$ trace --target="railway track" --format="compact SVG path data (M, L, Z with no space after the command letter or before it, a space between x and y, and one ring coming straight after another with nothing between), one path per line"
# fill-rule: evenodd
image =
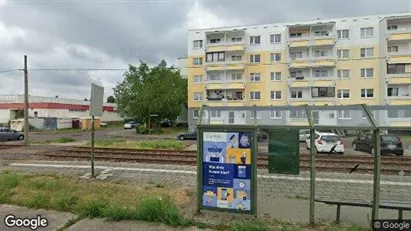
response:
M190 151L149 150L138 149L95 148L95 159L103 161L124 162L152 163L159 164L172 164L197 166L197 156L196 152ZM316 168L318 171L333 172L348 172L357 164L361 164L356 171L360 173L372 173L373 169L373 158L365 156L343 156L333 155L335 156L316 155ZM59 160L89 160L91 148L86 147L77 147L57 150L48 150L38 155ZM397 174L402 170L407 175L411 175L411 158L405 157L382 157L382 174ZM268 169L268 154L259 154L257 158L257 167L263 169ZM302 171L310 170L310 162L308 154L300 156L300 167Z

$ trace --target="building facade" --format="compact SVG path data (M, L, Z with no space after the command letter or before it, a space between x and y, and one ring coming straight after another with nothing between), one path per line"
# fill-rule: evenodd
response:
M33 118L37 117L40 118L54 117L64 119L69 119L85 117L89 117L90 102L88 101L47 97L35 96L29 96L29 117ZM6 123L10 120L24 118L24 95L0 95L0 123ZM121 121L122 119L117 113L116 104L108 103L104 103L103 108L103 116L101 117L101 121Z
M399 13L397 14L379 15L289 23L285 23L193 30L188 31L188 54L187 65L188 87L188 116L190 128L196 127L199 109L203 105L225 107L253 106L316 105L350 105L355 104L404 106L389 115L380 115L388 122L392 120L392 124L411 125L411 13ZM211 121L240 124L246 123L250 116L240 110L235 111L211 112ZM348 111L337 111L330 118L338 125L347 119L358 119ZM271 119L282 116L298 119L302 113L296 111L286 115L266 116ZM314 119L321 124L320 113L313 113Z

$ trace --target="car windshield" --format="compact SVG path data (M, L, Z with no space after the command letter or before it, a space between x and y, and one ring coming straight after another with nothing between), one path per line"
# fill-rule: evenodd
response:
M383 135L382 137L381 135L381 140L384 142L399 142L399 141L398 137L394 136L387 136Z
M337 136L329 135L325 135L327 136L322 136L321 140L328 142L335 142L340 141L340 138Z

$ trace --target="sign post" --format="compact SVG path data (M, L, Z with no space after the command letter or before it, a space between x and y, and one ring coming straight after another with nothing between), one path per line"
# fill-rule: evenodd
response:
M104 89L104 88L95 84L92 84L91 90L90 111L90 115L92 119L91 123L91 175L94 179L94 151L95 131L95 116L100 116L100 118L103 114Z
M204 130L200 129L199 136L200 145L199 150L199 165L201 165L198 171L198 210L203 209L232 212L236 212L252 214L256 213L256 141L255 129L241 129L241 131L214 130Z

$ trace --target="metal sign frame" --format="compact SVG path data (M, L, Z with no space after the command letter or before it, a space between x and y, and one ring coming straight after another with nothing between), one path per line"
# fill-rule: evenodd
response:
M224 126L218 126L218 129L214 126L201 125L197 129L197 133L198 137L197 141L198 145L197 172L197 210L198 212L203 209L206 210L239 213L256 215L257 211L257 137L256 128L252 126ZM250 210L240 210L224 208L213 207L209 207L203 206L203 179L204 175L203 168L204 159L203 153L204 141L203 136L204 132L219 132L228 133L247 132L251 133L252 140L251 141L251 161L250 159L251 172L250 183L251 181L250 194L251 198L250 203Z

